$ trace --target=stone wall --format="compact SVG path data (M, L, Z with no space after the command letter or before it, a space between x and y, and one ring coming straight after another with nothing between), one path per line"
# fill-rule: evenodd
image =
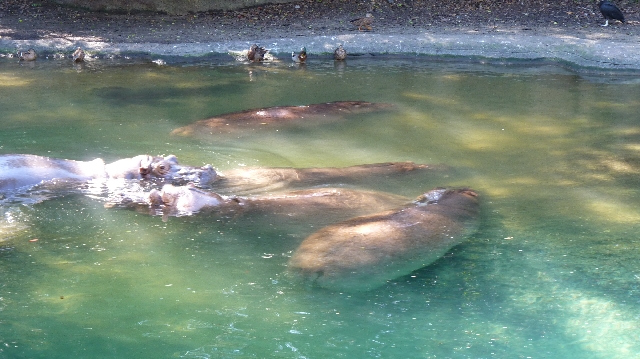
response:
M161 12L169 14L182 14L205 11L216 10L231 10L255 6L268 3L278 3L293 2L296 0L52 0L53 2L64 5L83 8L95 11L129 12L144 11Z

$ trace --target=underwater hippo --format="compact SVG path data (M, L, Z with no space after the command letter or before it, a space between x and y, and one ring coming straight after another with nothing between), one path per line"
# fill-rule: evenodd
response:
M300 106L288 106L254 109L226 114L199 121L189 125L172 130L172 134L186 136L201 134L216 134L229 133L241 130L253 130L261 127L286 124L296 120L306 119L308 120L333 119L350 114L373 112L391 108L392 104L357 101L341 101Z
M335 185L356 184L361 186L367 182L381 183L400 178L406 179L407 175L423 176L432 172L444 173L449 167L443 165L437 165L417 164L413 162L386 162L342 167L298 168L249 167L234 169L219 174L212 186L214 190L222 193L245 194L322 185Z
M258 215L286 218L290 220L303 220L324 225L349 217L391 209L407 201L406 197L380 192L338 188L318 188L284 192L259 196L223 196L217 193L197 188L192 184L184 186L175 186L167 183L159 190L154 189L137 198L119 198L116 202L108 203L106 207L122 207L133 208L143 213L162 214L165 221L169 216L191 215L198 212L213 213L219 216Z
M288 264L288 272L312 285L343 291L364 291L378 287L395 278L408 274L437 260L451 248L461 242L477 229L479 210L478 194L471 189L442 189L438 188L424 194L411 203L394 210L354 218L325 227L305 239L295 251Z
M307 188L315 186L357 185L362 188L372 183L375 187L381 183L393 183L393 180L407 179L409 174L421 177L431 172L438 173L444 173L449 167L442 165L435 165L417 164L413 162L386 162L342 167L299 168L283 167L244 167L219 173L210 168L210 176L196 175L202 178L206 177L208 180L177 181L173 179L172 184L183 184L192 182L210 190L202 193L209 193L213 196L225 195L232 196L249 196ZM121 207L144 208L151 202L147 194L140 191L128 191L124 193L111 193L111 198L107 199L107 207ZM187 194L200 190L193 186L188 191L179 195L180 198L190 198ZM190 210L177 210L177 213L199 212L199 208ZM174 177L185 179L190 177L182 175L178 172ZM165 192L180 191L181 189L171 189L167 187ZM181 206L169 206L166 208L178 208ZM198 206L188 205L194 208Z
M324 186L339 186L355 184L361 187L370 184L393 183L393 180L406 179L410 173L422 178L430 171L441 171L448 168L442 165L429 165L410 162L388 162L344 167L304 168L267 168L262 167L233 169L223 174L213 172L211 183L201 182L198 187L194 186L165 186L162 191L156 190L148 193L138 190L111 193L106 202L107 207L135 208L143 213L148 212L151 206L151 214L162 214L166 217L173 215L187 215L198 212L205 208L209 210L245 212L251 207L250 213L258 213L260 208L265 208L264 213L277 215L277 211L286 211L290 219L293 213L304 217L305 209L314 210L313 199L301 197L311 196L327 205L329 200L335 200L334 209L344 209L341 216L334 220L339 220L360 214L373 213L377 210L389 209L407 202L406 198L378 192L375 196L369 194L370 198L377 198L379 203L386 203L385 207L370 204L368 211L348 213L350 204L363 203L371 200L356 199L354 194L367 192L341 189L338 195L329 188L295 192L294 189ZM310 206L300 206L301 202ZM174 179L173 184L179 184ZM352 197L347 197L348 191Z
M23 188L28 188L45 182L57 180L64 181L87 181L95 179L109 178L116 179L120 178L129 179L162 179L182 181L186 183L195 181L210 182L214 180L216 175L211 166L193 167L179 165L176 157L172 155L165 157L158 157L143 155L123 159L107 164L100 158L90 161L79 161L24 154L0 155L0 191L10 191Z

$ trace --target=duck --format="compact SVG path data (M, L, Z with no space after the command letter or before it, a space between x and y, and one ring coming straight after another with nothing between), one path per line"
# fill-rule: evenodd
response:
M605 19L605 24L600 26L609 26L608 22L611 18L611 20L618 20L622 23L625 23L624 16L618 7L614 4L608 1L604 0L599 2L598 6L600 11Z
M351 20L349 21L355 26L357 26L359 31L363 31L362 30L363 27L370 31L371 29L372 31L372 25L374 17L371 13L366 13L365 17Z
M34 49L29 49L28 51L19 53L19 59L25 61L32 61L36 60L37 56L37 55Z
M302 47L302 48L299 54L295 54L295 52L292 52L292 60L297 63L305 63L307 58L306 47Z
M78 47L74 52L72 56L74 62L78 63L79 62L83 62L85 57L85 52L81 49L83 48Z
M247 54L247 57L249 61L254 62L260 62L264 60L264 55L270 50L268 50L263 47L258 46L257 44L252 44Z
M342 44L340 44L334 51L334 59L338 61L341 61L346 59L347 55L347 53Z

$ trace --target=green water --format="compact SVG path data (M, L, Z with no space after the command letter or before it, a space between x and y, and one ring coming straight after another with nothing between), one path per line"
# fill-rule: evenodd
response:
M165 67L139 61L94 61L80 68L63 61L44 60L24 66L12 60L0 61L0 154L25 153L84 160L101 157L108 161L144 153L177 155L183 164L211 164L223 171L240 166L326 167L392 161L446 164L452 169L429 177L381 182L374 188L411 197L438 185L469 186L481 193L483 205L480 231L437 262L372 292L354 294L312 290L290 283L284 275L287 260L300 241L320 227L312 223L294 223L266 218L222 220L209 216L171 218L167 222L129 210L104 209L102 203L80 194L65 196L30 206L6 205L0 213L0 358L623 358L640 358L640 195L638 190L640 167L640 78L630 74L578 73L551 65L457 63L419 59L354 59L341 68L326 60L311 61L304 69L286 63L254 66L215 60L205 63L175 63ZM267 106L298 105L339 100L362 100L395 104L392 111L347 117L344 121L210 137L177 137L169 135L172 129L218 114Z

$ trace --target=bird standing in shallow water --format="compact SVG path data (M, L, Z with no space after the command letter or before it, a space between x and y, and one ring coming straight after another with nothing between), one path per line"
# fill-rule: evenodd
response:
M79 46L74 52L72 56L73 60L73 62L83 62L85 57L85 53Z
M252 44L247 54L247 57L249 61L254 62L259 62L263 61L264 57L264 55L269 51L264 48L265 47L260 47L256 44Z
M292 60L297 63L305 63L307 58L306 48L304 47L303 47L300 52L299 54L295 54L295 52L292 52Z
M37 56L35 51L34 49L30 49L26 52L20 52L19 55L19 59L25 61L32 61L36 60Z
M374 17L371 13L367 13L364 18L359 18L351 20L349 21L355 26L357 26L359 31L363 31L362 30L363 27L370 31L371 29L372 31L372 25Z
M341 44L335 49L334 54L334 59L340 61L345 60L347 56L347 53L342 44Z
M611 20L618 20L624 24L624 16L616 5L608 1L604 0L605 1L600 1L598 5L599 9L606 21L605 24L600 26L608 26L608 22L611 18Z

